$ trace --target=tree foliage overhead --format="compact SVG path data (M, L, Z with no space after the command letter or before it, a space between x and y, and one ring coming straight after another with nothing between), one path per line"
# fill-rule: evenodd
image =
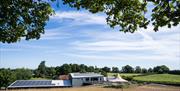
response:
M21 37L25 37L26 40L33 39L39 39L42 33L43 35L44 33L44 28L46 24L46 22L49 18L49 16L53 14L53 11L51 7L47 2L39 0L0 0L0 41L3 42L7 42L9 43L18 41Z
M120 27L120 31L126 32L130 32L132 33L136 31L140 28L144 28L146 29L151 22L154 27L154 31L158 31L159 27L167 26L171 29L171 26L176 26L179 24L180 20L180 0L62 0L64 4L66 4L73 8L90 10L90 12L95 13L102 12L106 14L107 16L106 20L108 25L113 28L117 26ZM46 24L46 22L53 13L52 7L50 5L48 0L0 0L0 41L4 43L4 42L13 43L11 42L16 42L22 38L24 36L26 40L33 39L39 39L42 33L43 35L44 33L44 28ZM147 5L149 2L153 3L155 7L152 9L151 18L151 19L145 17L147 10ZM49 0L52 1L60 1L58 0Z
M133 33L135 31L140 27L140 28L144 28L146 29L148 24L149 24L151 21L154 26L154 31L158 31L158 28L161 27L168 25L169 29L173 24L173 26L177 26L179 24L180 20L180 0L63 0L65 4L69 4L70 7L74 7L78 9L84 8L88 10L93 13L102 12L106 13L107 17L107 23L112 27L118 26L122 28L120 30L124 32L129 32ZM149 3L149 2L153 3L155 6L152 10L152 12L151 19L146 18L145 15L147 11L147 3Z

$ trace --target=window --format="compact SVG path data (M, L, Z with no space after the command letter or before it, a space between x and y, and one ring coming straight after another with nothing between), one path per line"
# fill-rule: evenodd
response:
M91 81L98 81L98 78L91 78Z
M86 78L86 81L89 81L89 78Z

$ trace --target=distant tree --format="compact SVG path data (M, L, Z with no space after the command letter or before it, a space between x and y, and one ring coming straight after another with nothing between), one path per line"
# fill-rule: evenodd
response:
M101 69L96 66L95 67L94 72L97 73L99 73Z
M37 77L41 77L44 78L45 77L47 73L46 68L45 61L41 61L41 62L38 67L36 71L35 72L35 73Z
M169 68L167 66L163 65L162 64L161 68L163 71L163 73L168 73L169 72Z
M122 67L122 72L125 73L133 73L134 71L133 67L132 67L128 65Z
M56 76L59 76L60 75L62 70L61 67L62 66L56 66L55 68L56 74L55 72Z
M118 73L119 72L119 68L117 67L112 67L112 72L114 73Z
M46 70L48 78L54 79L56 74L56 71L54 67L47 67Z
M163 65L159 66L157 66L153 68L153 71L157 73L168 73L169 72L169 68L167 66Z
M80 72L82 73L87 72L87 66L83 64L80 64Z
M103 67L102 70L106 72L110 72L112 70L108 67Z
M172 74L180 75L180 70L171 70L167 73Z
M61 73L60 71L61 74L59 75L66 75L72 72L71 66L67 64L63 64L61 67L61 71L60 69Z
M152 73L153 71L152 67L151 69L150 67L148 70L148 73Z
M94 72L94 67L92 66L90 66L87 68L87 72Z
M141 73L142 71L140 66L136 66L135 69L135 73Z
M142 73L147 73L148 72L146 68L142 68Z
M102 75L106 77L107 77L107 72L106 72L102 70L101 72L101 76Z
M77 64L71 64L72 72L80 72L80 66Z
M6 87L16 80L15 76L11 70L9 69L0 69L0 87Z
M19 69L15 69L14 72L16 79L17 80L27 80L31 78L32 76L32 71L29 69L21 68L17 68Z

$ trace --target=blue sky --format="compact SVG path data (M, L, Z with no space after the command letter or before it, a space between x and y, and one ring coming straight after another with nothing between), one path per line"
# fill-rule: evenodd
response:
M172 69L180 69L180 26L177 26L170 29L166 27L160 28L158 32L154 32L151 25L148 26L148 29L139 29L139 31L132 34L128 33L119 32L117 28L113 29L108 26L105 19L107 16L102 13L92 14L85 10L78 11L75 9L70 8L66 6L62 6L60 1L60 7L57 8L54 3L53 6L56 12L56 14L50 18L45 29L45 34L38 40L34 40L26 41L22 39L20 42L10 44L6 44L0 43L0 68L20 68L22 67L35 69L41 61L45 60L47 66L59 66L65 63L70 63L83 64L101 67L106 66L112 67L113 66L121 67L128 64L134 66L141 66L146 68L155 66L160 65L166 65ZM151 5L147 8L150 10ZM146 15L149 17L149 14Z

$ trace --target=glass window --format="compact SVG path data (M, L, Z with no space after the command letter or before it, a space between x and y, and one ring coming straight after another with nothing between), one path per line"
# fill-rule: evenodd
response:
M86 81L89 81L89 78L86 78Z

